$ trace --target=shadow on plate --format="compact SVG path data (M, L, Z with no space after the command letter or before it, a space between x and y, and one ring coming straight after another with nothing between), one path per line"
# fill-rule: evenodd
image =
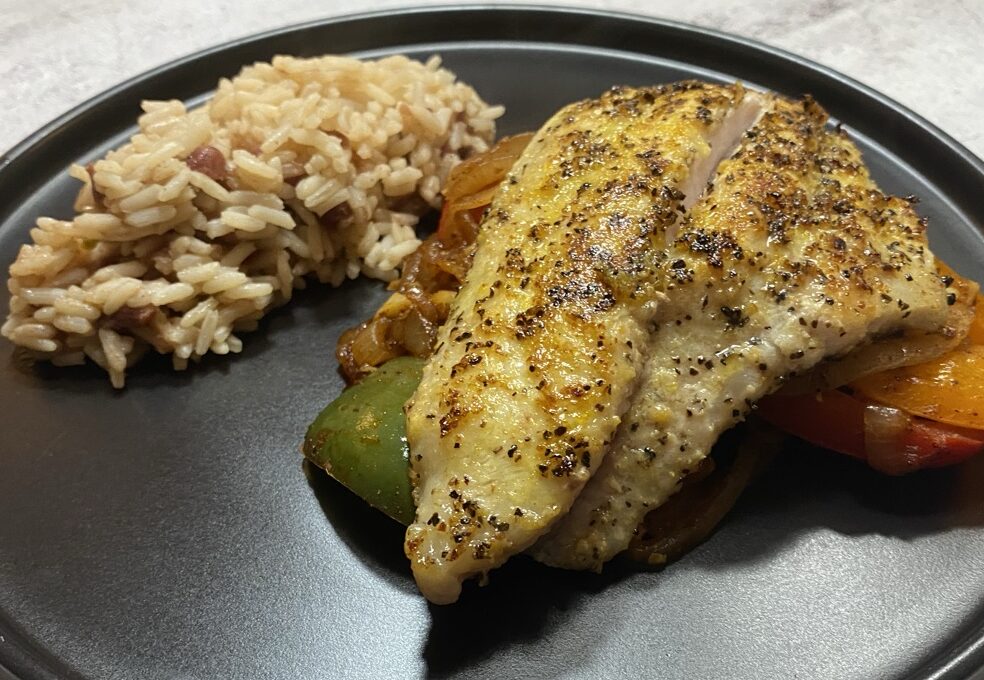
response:
M798 538L818 528L826 528L846 536L879 535L909 541L959 528L984 527L984 504L980 500L979 490L984 484L984 455L958 466L924 471L900 477L884 475L849 457L793 442L759 479L746 491L732 512L709 542L714 548L702 552L701 562L703 567L725 569L736 563L769 560ZM730 538L729 525L738 523L763 529L753 532L743 532L740 539Z
M493 656L498 649L527 644L542 638L541 631L563 624L570 612L611 585L624 579L632 569L620 564L613 565L602 574L551 570L521 555L496 572L487 586L466 583L460 602L452 606L430 606L431 626L423 652L430 678L451 677ZM402 550L404 528L367 504L319 468L306 461L303 465L308 482L336 533L363 563L400 590L418 593ZM574 662L603 643L604 631L597 631L592 642L579 635L570 639L571 649L564 654ZM546 667L538 670L537 676L551 677L565 670ZM532 657L524 670L537 665ZM504 668L501 677L511 677Z
M984 484L984 456L954 468L927 471L903 477L887 477L847 457L793 443L749 489L720 528L696 554L685 558L668 569L729 569L737 564L770 560L802 536L823 527L848 536L872 534L895 537L907 541L960 527L984 527L984 506L979 499L979 490ZM430 606L431 626L423 653L431 679L455 676L492 658L524 658L524 669L548 679L566 670L537 666L536 641L548 637L569 642L571 648L562 652L574 667L604 645L605 627L596 621L577 622L573 614L609 587L637 580L640 587L657 588L659 579L625 559L612 561L601 575L549 569L522 555L495 572L488 585L466 584L461 600L453 606ZM371 508L320 469L305 463L308 480L334 529L359 558L403 591L416 592L402 548L403 528ZM590 630L557 637L542 632L572 626L588 626ZM497 650L513 647L530 653L498 657ZM735 530L751 523L755 532ZM503 678L509 676L509 669L499 669Z
M402 551L404 527L367 504L360 498L330 476L322 469L305 459L302 464L305 476L321 507L335 532L360 559L366 565L392 585L408 592L416 590L411 577L408 563Z
M527 677L550 678L567 676L574 667L586 666L597 650L605 649L612 628L605 619L604 609L595 612L601 616L575 617L574 613L583 608L610 586L624 580L630 571L620 564L613 565L600 574L549 569L524 556L512 560L483 587L473 583L466 584L461 600L453 606L430 606L431 626L423 653L430 679L456 677L464 671L494 658L516 664L516 668L504 668L496 661L496 674L500 677ZM521 654L500 655L497 651L503 648L518 648ZM549 656L538 649L544 640L550 640L551 650ZM562 657L567 664L561 668L554 661ZM557 630L565 630L563 635L552 634Z

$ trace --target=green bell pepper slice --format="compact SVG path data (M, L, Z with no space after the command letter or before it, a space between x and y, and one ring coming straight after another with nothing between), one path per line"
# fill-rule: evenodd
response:
M415 511L409 475L409 456L403 407L420 382L424 360L411 357L400 357L387 362L359 383L349 388L322 410L307 430L303 448L304 456L374 507L405 525L413 521Z

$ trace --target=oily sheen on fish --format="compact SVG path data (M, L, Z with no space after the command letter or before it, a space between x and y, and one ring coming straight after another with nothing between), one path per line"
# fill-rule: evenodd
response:
M826 113L810 99L792 100L731 87L689 82L658 88L616 88L601 97L564 108L540 130L499 191L482 225L475 260L406 415L418 517L407 533L406 550L422 593L435 602L453 602L466 578L485 574L521 550L552 566L594 570L626 548L643 516L675 494L682 479L699 465L721 433L745 416L756 400L829 359L869 355L872 340L916 337L923 353L941 349L955 337L945 289L927 245L924 225L906 200L884 195L869 177L858 150L842 132L826 127Z
M874 339L906 332L947 336L947 294L926 241L924 225L907 200L884 195L870 178L858 151L844 133L826 128L826 113L810 99L795 101L772 96L761 119L749 129L736 153L717 168L711 188L681 221L675 240L666 246L657 287L667 296L656 315L640 388L628 408L604 463L567 514L531 551L536 558L554 566L595 570L627 547L645 513L665 502L706 455L721 433L743 418L759 398L779 388L790 375L806 373L822 359L844 355Z
M493 200L480 232L474 263L439 334L437 348L407 409L407 428L417 516L407 531L405 549L421 592L435 603L457 600L464 579L482 575L533 544L563 516L605 456L644 375L654 316L662 303L661 260L665 238L719 161L759 112L757 98L740 87L687 82L664 87L612 90L598 99L576 103L557 112L536 135Z

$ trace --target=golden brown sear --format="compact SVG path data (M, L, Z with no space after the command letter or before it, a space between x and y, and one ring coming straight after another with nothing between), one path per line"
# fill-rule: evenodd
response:
M406 547L419 587L438 604L456 600L463 580L493 570L515 553L528 550L540 561L569 568L594 569L627 548L643 516L666 501L701 463L720 434L745 416L756 400L825 359L847 355L875 339L908 331L947 340L947 292L926 244L924 227L907 201L883 195L869 177L858 151L843 133L825 127L826 115L815 103L750 92L741 87L688 82L663 87L613 89L599 98L564 107L540 129L498 190L479 230L474 262L437 335L435 351L406 413L417 516L407 533Z

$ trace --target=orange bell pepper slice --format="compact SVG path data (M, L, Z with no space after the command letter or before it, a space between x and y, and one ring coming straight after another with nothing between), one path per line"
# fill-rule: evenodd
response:
M913 415L959 427L984 430L984 297L978 295L976 299L975 314L968 336L958 347L933 360L915 365L888 370L863 377L851 384L852 388L869 399L901 410ZM961 292L974 289L973 285L959 280L953 287ZM956 274L943 265L940 270L958 279Z
M961 346L932 361L916 365L898 368L864 377L852 384L853 388L870 399L917 416L956 426L984 430L984 344Z

